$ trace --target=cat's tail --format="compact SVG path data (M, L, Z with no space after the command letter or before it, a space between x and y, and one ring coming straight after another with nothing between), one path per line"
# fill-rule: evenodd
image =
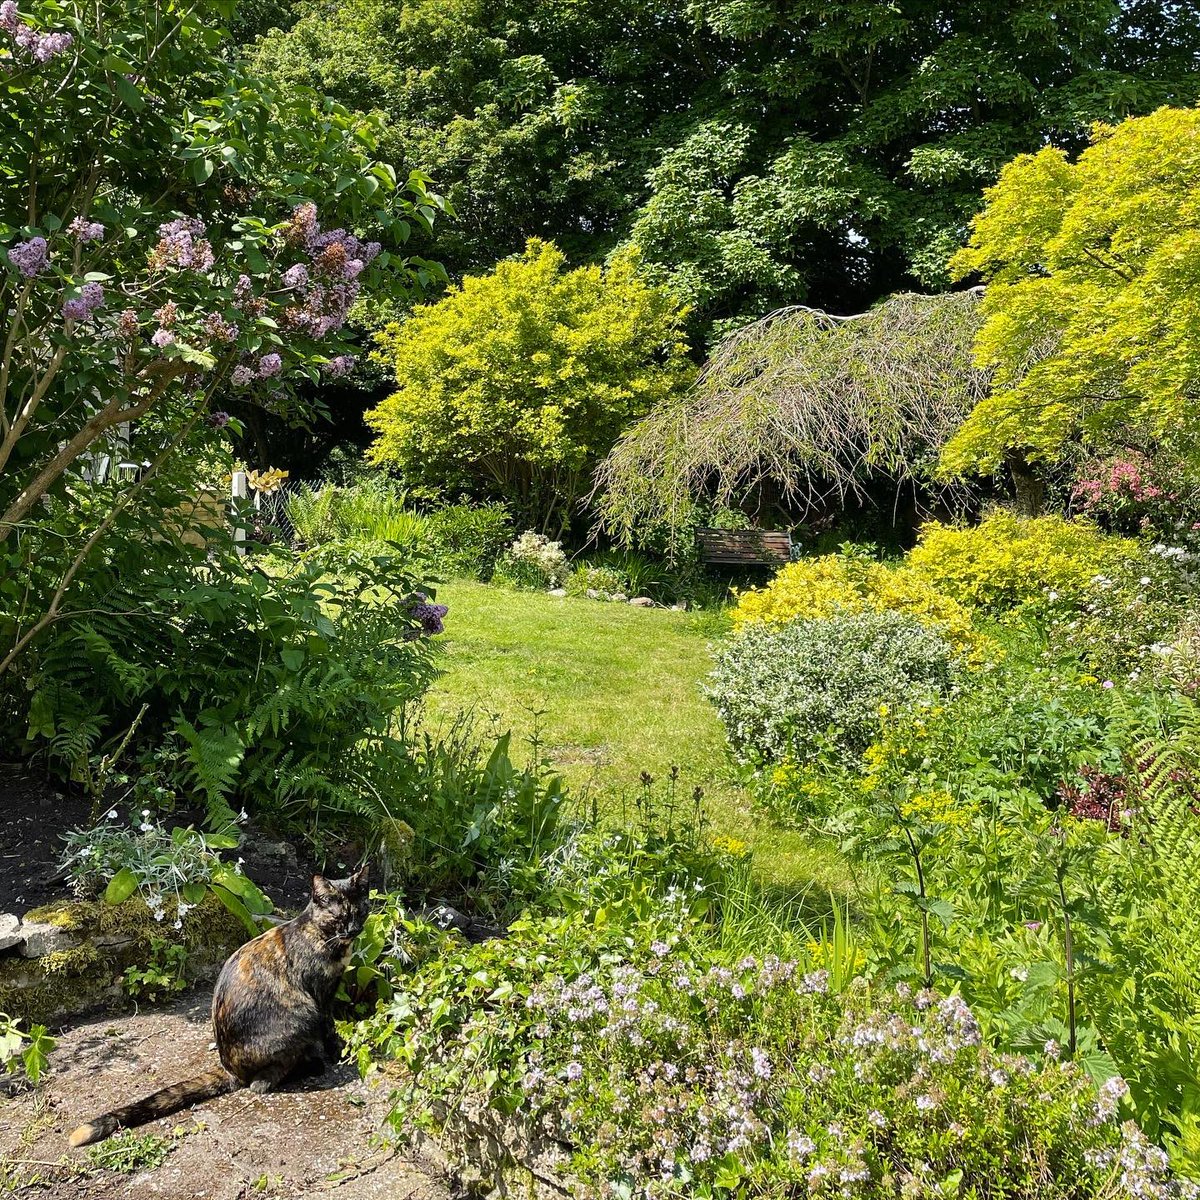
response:
M70 1147L78 1147L107 1138L119 1128L132 1128L171 1114L197 1103L231 1092L244 1085L222 1067L217 1065L189 1079L166 1087L134 1103L108 1111L79 1126L69 1136Z

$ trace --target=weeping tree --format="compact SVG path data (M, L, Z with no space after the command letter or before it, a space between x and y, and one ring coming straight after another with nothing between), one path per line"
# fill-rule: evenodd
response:
M864 501L884 484L897 499L906 486L929 500L949 489L933 480L939 452L988 389L988 378L972 361L972 344L980 325L980 289L934 296L900 293L859 316L839 317L804 307L784 308L738 331L722 342L692 390L655 408L627 430L597 471L594 497L606 532L627 539L650 528L663 529L674 544L704 504L736 507L767 490L800 519L835 502Z

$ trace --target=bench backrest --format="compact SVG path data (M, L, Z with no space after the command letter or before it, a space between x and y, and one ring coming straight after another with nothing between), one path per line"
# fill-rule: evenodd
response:
M791 538L789 533L753 529L733 530L710 528L699 528L697 535L703 561L713 563L742 564L766 564L771 565L785 563L791 560Z

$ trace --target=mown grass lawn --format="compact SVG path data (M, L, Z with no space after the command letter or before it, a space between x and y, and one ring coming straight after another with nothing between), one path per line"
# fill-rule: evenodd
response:
M527 742L538 732L543 750L567 779L575 796L595 797L600 810L614 817L631 809L643 770L661 779L674 763L680 767L679 795L686 803L696 785L705 789L704 804L714 830L748 842L763 880L789 889L810 885L840 889L846 879L838 856L791 831L779 830L753 809L727 757L721 726L699 687L709 668L709 644L726 632L723 618L711 612L686 613L530 593L465 580L440 585L437 600L450 606L441 647L443 673L429 696L429 718L436 723L467 709Z

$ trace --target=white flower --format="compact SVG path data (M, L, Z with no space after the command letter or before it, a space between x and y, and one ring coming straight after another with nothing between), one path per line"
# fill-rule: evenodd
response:
M1108 1119L1116 1116L1121 1099L1127 1095L1129 1090L1125 1080L1117 1075L1105 1081L1100 1087L1096 1103L1096 1114L1101 1119Z
M150 822L143 821L139 826L139 830L142 832L149 832L153 830L154 826Z
M117 811L114 809L107 812L107 819L112 820L116 820L118 817Z
M804 1158L813 1154L816 1149L815 1143L811 1138L796 1131L791 1131L788 1136L788 1150L791 1157L796 1158Z

